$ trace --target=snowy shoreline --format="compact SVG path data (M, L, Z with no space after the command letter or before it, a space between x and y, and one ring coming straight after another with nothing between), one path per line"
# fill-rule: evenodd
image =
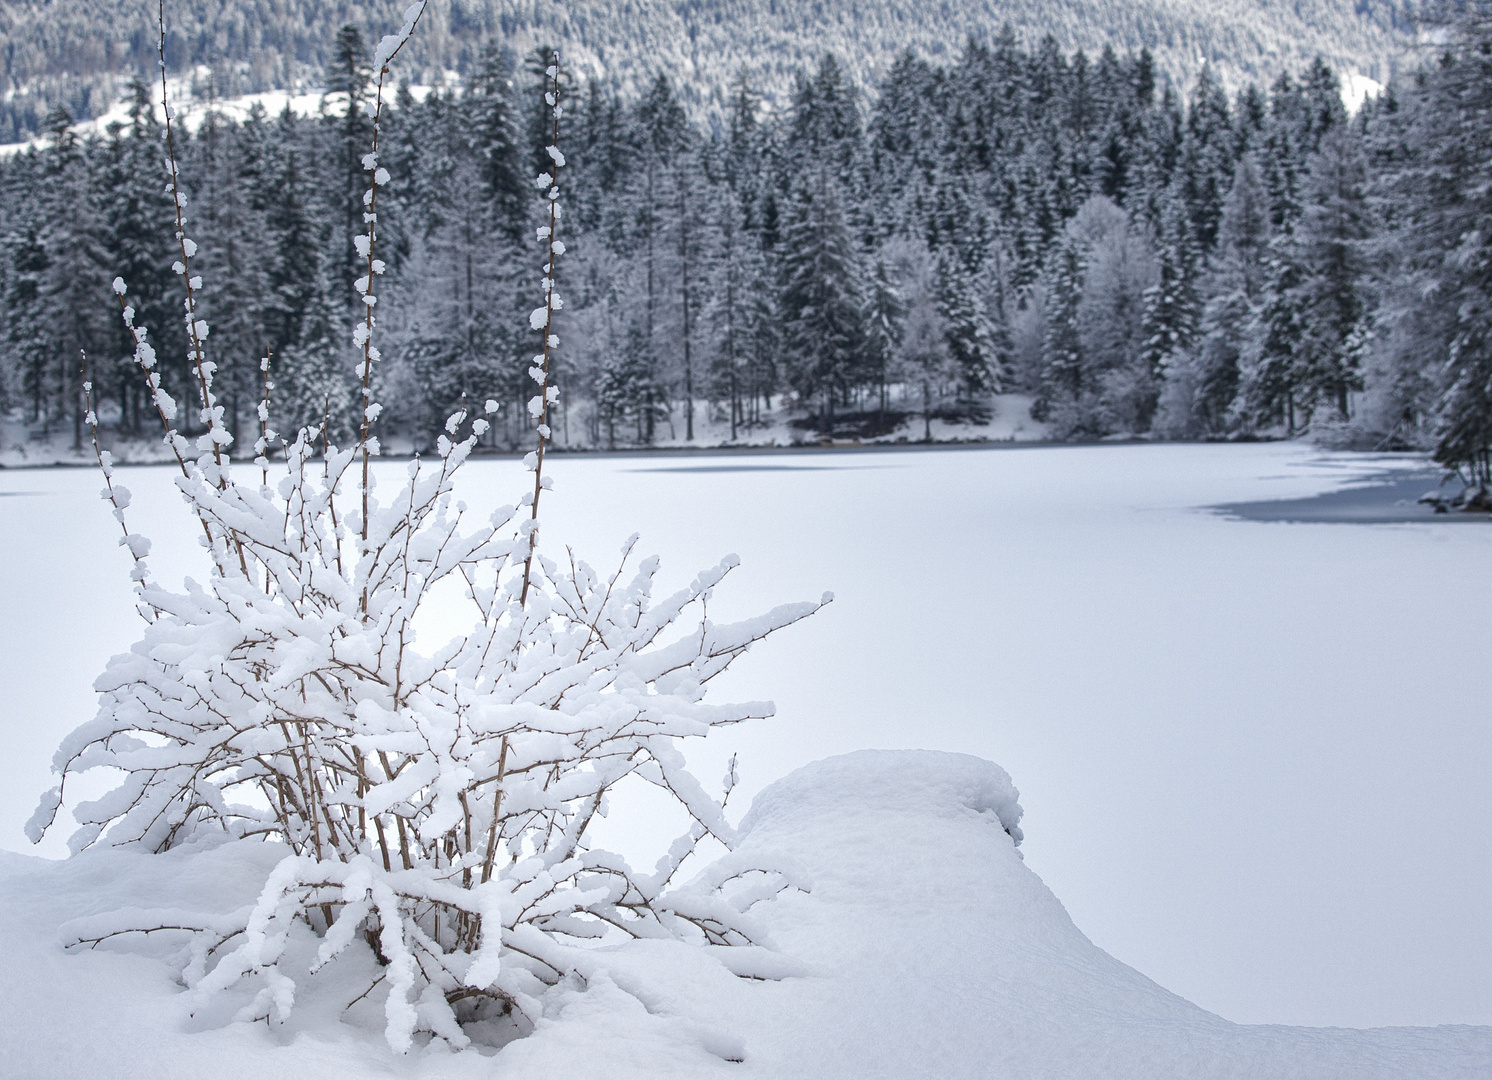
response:
M1204 442L1135 437L1094 440L1002 439L936 439L930 442L848 441L763 444L665 445L611 449L552 445L545 454L556 459L642 459L667 457L819 455L824 454L895 453L970 450L1035 450L1086 449L1152 446L1256 446L1264 442L1316 448L1307 441L1288 439ZM0 471L36 471L83 468L97 470L97 462L83 457L77 459L30 462L0 461ZM471 453L471 461L520 461L527 451L483 448ZM115 460L116 469L176 467L174 460L163 456L160 460ZM380 460L387 463L407 463L416 457L411 451L394 449L381 455ZM1422 458L1422 454L1412 453L1399 456ZM271 467L282 463L277 458L271 462ZM247 468L249 463L235 462Z

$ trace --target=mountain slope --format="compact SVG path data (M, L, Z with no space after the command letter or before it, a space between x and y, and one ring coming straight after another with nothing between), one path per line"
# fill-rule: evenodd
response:
M435 0L405 62L410 74L423 82L468 69L485 37L498 36L521 54L537 44L559 43L578 72L633 92L661 69L670 73L705 112L720 104L731 80L744 69L759 87L780 100L795 72L830 49L842 55L858 78L872 77L906 47L943 59L955 55L969 35L991 38L1007 21L1027 43L1051 33L1064 49L1153 50L1161 70L1184 83L1204 61L1213 64L1229 83L1270 80L1282 70L1299 69L1319 52L1344 72L1353 71L1383 81L1409 24L1402 6L1390 0L1244 0L1221 6L1189 0L947 0L938 4L905 0L595 0ZM81 119L105 108L118 76L154 68L156 4L110 0L0 0L0 74L8 91L0 126L35 128L51 102L66 103ZM406 0L182 0L167 4L168 62L173 68L210 64L223 95L315 84L329 59L338 26L357 23L371 40L395 25Z

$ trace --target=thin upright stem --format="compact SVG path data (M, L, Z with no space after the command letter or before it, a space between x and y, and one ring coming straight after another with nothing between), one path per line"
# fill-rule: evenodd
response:
M385 86L392 62L402 49L423 15L425 4L420 4L398 45L379 64L372 117L373 135L371 152L363 158L363 165L371 172L370 187L364 197L365 206L364 219L368 227L365 252L366 274L357 284L365 309L364 322L357 328L356 339L362 350L361 379L362 413L359 434L361 465L360 495L361 501L360 535L365 547L370 535L369 509L370 497L371 429L379 411L372 400L371 376L373 363L381 357L371 341L376 320L373 313L377 300L374 290L374 278L383 273L384 265L375 255L377 232L377 196L379 188L389 180L388 173L377 164ZM368 593L365 584L360 597L360 613L367 615ZM354 106L349 92L348 109Z
M545 313L539 399L536 458L534 473L534 486L530 519L534 523L529 535L528 552L525 559L520 606L525 606L531 583L531 567L537 544L537 524L540 498L543 488L543 464L550 431L547 423L550 404L551 358L556 339L552 333L553 317L555 309L554 271L555 259L564 249L557 239L557 225L560 215L557 180L564 159L559 150L560 120L561 116L559 55L556 51L547 72L549 89L545 98L552 111L552 140L549 150L552 166L551 172L552 182L547 193L548 217L544 290Z
M207 366L203 342L206 326L197 318L196 288L200 281L191 274L191 261L197 246L185 235L184 214L185 196L180 187L180 173L174 147L173 109L170 105L164 50L166 35L163 0L158 1L158 59L161 81L165 131L176 239L180 256L177 268L185 286L185 320L190 346L190 352L202 407L202 420L207 426L215 470L214 485L221 491L226 490L229 482L222 451L227 434L222 425L211 387L211 374ZM243 578L250 578L242 538L229 529Z

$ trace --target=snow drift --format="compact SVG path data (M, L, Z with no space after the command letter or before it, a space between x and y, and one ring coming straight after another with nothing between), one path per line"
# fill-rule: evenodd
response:
M0 982L5 1074L21 1077L258 1077L290 1070L325 1078L413 1075L535 1077L594 1070L612 1077L1219 1077L1481 1077L1492 1073L1492 1028L1316 1029L1233 1025L1175 996L1092 945L1018 853L1021 811L1011 779L997 766L970 756L922 751L862 751L808 765L761 792L741 825L737 856L805 866L811 890L785 893L752 909L776 947L776 963L754 972L770 978L737 978L704 950L661 939L599 949L587 975L553 990L534 1033L503 1048L452 1053L436 1042L403 1059L389 1054L375 1022L363 1023L358 1013L307 1015L277 1031L245 1024L190 1031L171 967L146 947L64 954L58 940L65 922L120 907L174 905L225 911L250 899L275 855L273 844L236 843L147 855L126 851L90 851L63 863L0 855L0 948L8 961Z

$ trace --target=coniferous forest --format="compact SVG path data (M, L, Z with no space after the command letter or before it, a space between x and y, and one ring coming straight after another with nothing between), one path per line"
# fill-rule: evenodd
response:
M696 124L667 73L632 98L572 78L565 99L566 346L559 354L558 444L609 448L699 437L704 424L738 442L764 423L791 419L802 440L932 433L932 420L967 426L968 437L1018 393L1054 439L1237 439L1308 434L1345 447L1434 449L1437 460L1486 486L1492 442L1492 18L1466 17L1444 34L1416 68L1350 116L1326 62L1231 95L1207 68L1184 89L1160 77L1149 54L1064 54L1051 37L1029 46L1007 31L939 67L908 53L863 97L833 54L799 75L788 107L771 111L742 79L717 123ZM491 42L461 91L401 92L384 122L383 162L393 177L378 218L391 240L382 297L384 422L422 450L462 399L504 403L487 438L496 449L519 446L532 342L520 331L537 284L528 263L539 212L533 177L548 170L540 66ZM362 228L369 72L362 35L348 27L339 34L322 115L208 115L176 148L199 242L200 293L229 430L253 441L268 354L276 428L353 425L356 240ZM106 425L146 436L155 420L110 283L120 275L161 359L165 387L180 397L189 377L162 132L147 87L136 87L130 123L84 138L60 109L41 144L2 163L0 403L38 436L82 438L81 351Z

